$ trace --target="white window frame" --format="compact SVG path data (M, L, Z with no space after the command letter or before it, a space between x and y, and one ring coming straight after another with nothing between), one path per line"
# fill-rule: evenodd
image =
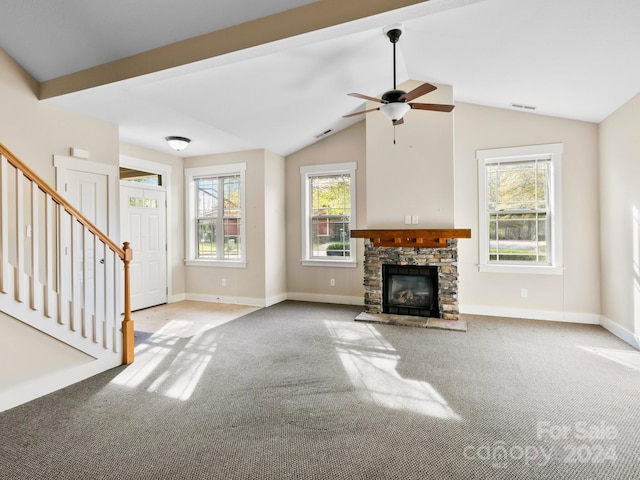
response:
M486 272L561 275L564 271L562 256L563 246L562 233L561 164L563 148L563 143L479 150L475 153L478 161L479 221L479 272ZM509 263L504 261L496 262L489 262L489 219L486 176L487 165L497 163L518 162L535 159L550 159L551 165L549 176L550 187L549 198L549 211L548 218L550 235L548 241L548 252L549 264L535 264Z
M186 234L185 257L185 265L190 266L229 267L242 268L246 267L246 245L247 241L245 225L246 221L245 182L246 163L239 163L235 164L219 165L191 168L185 169L185 230ZM201 259L197 257L196 204L195 180L201 178L240 175L240 201L242 213L240 223L240 259Z
M324 258L320 259L311 257L311 218L310 214L311 208L310 179L317 176L349 174L351 179L350 186L351 210L349 228L352 230L356 229L356 178L357 162L347 162L345 163L340 163L304 166L300 166L301 182L301 192L302 220L301 225L302 235L302 255L301 264L305 266L357 267L356 252L356 243L354 239L350 237L350 256L345 258L337 256Z

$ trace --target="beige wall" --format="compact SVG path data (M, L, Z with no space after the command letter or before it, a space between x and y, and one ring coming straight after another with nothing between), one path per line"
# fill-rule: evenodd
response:
M454 186L453 115L449 113L412 110L405 115L405 123L394 128L385 115L376 111L366 115L367 210L366 228L452 228L454 221ZM438 90L415 100L416 102L452 104L452 87L438 84ZM423 82L410 81L399 85L400 90L410 91ZM404 220L406 215L418 215L419 224L406 226ZM375 108L374 104L370 103L367 108Z
M457 103L455 111L456 180L455 185L455 228L471 228L473 239L459 241L460 302L462 310L471 313L486 313L537 318L564 319L597 323L600 310L599 229L598 180L598 126L595 124L469 104ZM560 142L564 144L562 164L563 239L564 275L533 275L478 272L478 188L476 150ZM521 288L528 289L528 298L521 298Z
M262 149L242 152L186 158L183 166L187 168L238 163L246 163L245 188L246 268L185 266L185 289L188 298L254 305L265 305L268 296L283 298L284 292L280 292L283 282L282 273L284 269L285 257L266 260L270 240L267 234L283 235L277 231L282 229L282 201L272 190L283 183L284 168L282 164L285 160ZM268 198L275 204L265 205ZM267 228L267 220L274 222ZM226 286L222 286L222 279L226 279ZM266 280L271 281L268 290Z
M79 363L87 363L95 359L90 356L71 347L32 327L0 312L0 362L6 366L11 366L11 368L3 368L0 377L0 391L13 387L28 379L37 379L59 370L72 367Z
M183 231L184 227L184 179L183 160L179 157L162 153L137 146L120 143L120 154L139 159L154 162L169 167L171 180L168 190L170 198L167 198L167 214L168 222L167 226L168 254L168 272L170 282L169 301L182 298L185 294L184 239Z
M36 99L37 83L0 48L0 102L2 113L0 117L0 142L4 145L51 186L55 189L55 170L53 166L53 155L69 155L69 147L81 148L90 151L90 161L118 166L118 126L49 105ZM0 363L16 365L16 372L1 375L0 382L21 383L44 376L60 369L87 362L88 357L74 349L5 315L0 313ZM41 392L32 394L38 396L53 390L43 386ZM111 212L117 218L119 212ZM43 385L48 382L37 380Z
M70 146L88 150L93 161L117 166L120 153L172 166L172 213L170 229L174 249L170 258L173 294L254 301L283 298L287 291L292 298L350 303L362 302L362 241L358 240L358 268L302 267L301 262L300 165L357 161L358 228L405 228L404 215L419 215L418 228L471 228L475 238L460 241L460 302L468 311L488 309L498 314L589 321L601 313L605 321L632 337L640 328L639 250L640 200L635 183L640 154L633 128L640 120L640 99L636 97L598 126L588 123L460 103L452 114L409 111L405 124L394 129L379 111L366 115L368 119L289 156L286 160L262 150L184 159L184 167L247 162L247 268L184 267L183 173L180 159L130 145L118 145L118 126L61 109L36 99L37 83L0 49L0 101L6 114L0 117L0 141L38 172L48 183L55 183L52 154L67 155ZM478 206L476 150L481 149L557 142L564 143L562 182L563 186L564 276L478 273ZM454 90L441 84L437 91L418 101L451 103ZM402 86L407 91L420 83L410 81ZM528 299L520 298L521 288L528 289ZM282 255L269 255L276 246ZM328 285L331 278L337 279L335 288Z
M362 240L357 241L357 252L358 264L356 268L344 267L306 266L301 265L301 248L302 244L301 231L302 216L301 207L301 179L300 166L350 162L357 162L356 179L356 188L357 228L363 228L366 221L366 167L365 122L363 121L330 136L310 146L291 155L286 158L286 225L287 289L290 299L328 302L333 303L362 304L364 299L362 259ZM330 278L336 279L335 287L330 286Z
M600 193L601 227L600 232L602 244L600 255L601 262L602 310L603 324L612 331L639 348L640 328L640 143L638 135L638 125L640 125L640 94L625 104L605 120L600 127Z
M37 83L0 48L0 103L3 113L0 117L0 141L19 158L26 163L51 186L55 186L55 176L52 155L69 155L69 147L76 147L90 151L90 161L114 165L118 165L118 129L117 125L65 110L37 99Z
M358 206L358 228L412 228L404 224L404 215L419 215L418 228L472 228L473 239L459 239L460 299L462 311L501 315L598 323L600 310L598 174L598 127L594 124L460 103L452 115L432 112L409 111L404 125L396 127L396 145L393 144L393 128L380 112L367 113L367 120L287 157L287 279L290 298L356 303L354 299L362 296L362 272L345 269L301 266L300 166L358 160L358 197L366 190L364 211L360 198ZM562 171L564 251L564 275L522 275L478 272L478 203L476 150L483 149L558 142L564 143ZM451 103L451 87L440 85L437 91L429 95L428 102ZM402 88L410 91L418 82L409 82ZM337 287L329 287L329 278L336 278ZM520 293L522 288L528 289L528 297L523 299ZM367 172L362 182L363 166Z

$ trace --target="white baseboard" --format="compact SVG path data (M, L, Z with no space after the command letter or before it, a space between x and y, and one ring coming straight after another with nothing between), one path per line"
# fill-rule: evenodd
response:
M592 324L597 325L601 323L599 314L570 312L537 310L522 309L479 305L466 305L461 304L459 308L460 314L469 314L491 316L537 320L565 322L573 323Z
M0 412L4 411L61 389L110 369L121 365L121 360L115 360L112 358L103 360L96 360L85 363L37 378L26 381L24 383L9 387L3 390L0 396Z
M173 303L186 300L186 294L178 294L176 295L170 295L167 300L167 303Z
M188 300L216 303L234 304L261 307L268 307L282 302L287 300L311 302L337 304L364 306L364 301L363 297L318 294L290 292L276 295L265 298L260 298L227 296L189 293L171 296L167 303L171 303Z
M288 301L289 300L311 302L336 304L364 306L364 297L357 296L359 297L335 295L317 294L305 293L289 292L287 296Z
M611 333L635 348L640 350L640 339L638 334L636 334L615 322L601 315L600 320L600 324Z
M282 302L288 299L288 294L284 293L283 294L275 295L276 296L267 297L265 304L266 307L268 307Z
M250 306L261 307L266 307L266 300L262 298L243 297L200 294L187 293L185 296L185 300L189 300L206 302L217 303L233 304Z

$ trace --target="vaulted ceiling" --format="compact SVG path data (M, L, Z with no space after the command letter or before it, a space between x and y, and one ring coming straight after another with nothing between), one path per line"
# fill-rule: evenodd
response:
M362 119L341 116L364 108L363 102L346 94L353 91L375 96L392 87L392 48L382 28L400 22L404 32L398 45L398 83L410 79L453 85L455 101L512 109L512 103L536 107L533 113L599 122L640 91L640 63L636 59L640 36L640 3L635 0L449 0L322 0L314 2L299 0L109 0L34 0L26 1L0 0L0 46L40 82L42 100L118 124L122 141L168 153L172 152L163 140L166 135L189 136L194 142L182 153L187 156L261 148L286 156L320 139L325 130L338 131Z

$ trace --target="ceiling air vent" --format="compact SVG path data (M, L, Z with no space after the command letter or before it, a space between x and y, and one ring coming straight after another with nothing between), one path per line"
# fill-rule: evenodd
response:
M515 103L511 103L511 107L516 108L528 110L536 110L537 107L529 105Z
M329 129L315 136L316 139L321 138L331 133L332 131L332 129Z

